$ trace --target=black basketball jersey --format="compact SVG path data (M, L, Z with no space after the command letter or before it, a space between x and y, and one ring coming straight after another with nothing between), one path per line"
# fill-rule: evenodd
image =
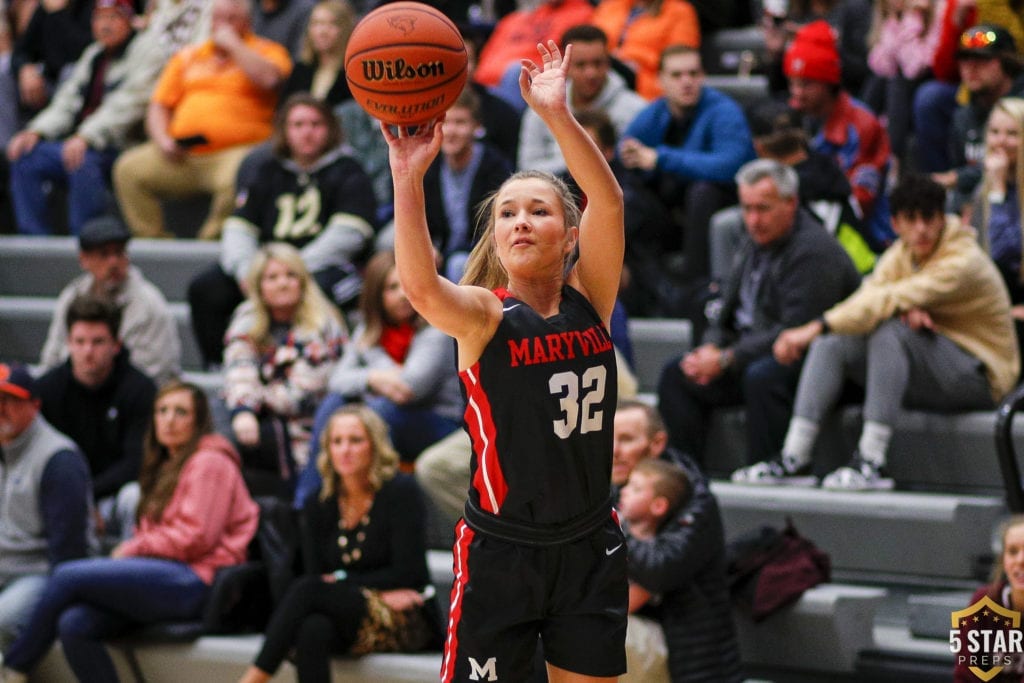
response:
M557 315L546 319L503 289L495 292L503 303L504 317L477 363L460 373L467 404L464 421L473 444L469 504L506 522L530 525L559 525L596 509L609 498L613 437L613 420L617 397L617 373L612 341L604 324L585 296L566 284Z

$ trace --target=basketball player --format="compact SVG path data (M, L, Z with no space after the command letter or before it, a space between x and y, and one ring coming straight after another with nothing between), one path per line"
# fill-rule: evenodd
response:
M622 193L602 155L567 109L566 74L572 47L562 56L552 40L538 47L542 65L524 59L520 77L521 94L555 136L571 173L589 200L582 215L565 185L546 173L525 171L511 176L486 206L487 224L459 286L437 274L424 212L423 175L441 147L441 121L411 131L382 128L389 144L394 186L397 264L404 290L425 320L457 339L459 370L468 404L464 419L474 447L469 495L464 517L456 526L455 575L441 680L528 681L539 635L543 645L550 682L613 681L625 670L624 641L626 622L627 589L624 539L608 501L617 374L608 327L619 282L624 250Z

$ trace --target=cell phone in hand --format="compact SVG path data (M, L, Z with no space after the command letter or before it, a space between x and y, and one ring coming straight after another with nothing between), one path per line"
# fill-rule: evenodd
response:
M189 149L196 146L208 144L208 140L204 134L198 134L180 138L176 138L175 141L180 148Z

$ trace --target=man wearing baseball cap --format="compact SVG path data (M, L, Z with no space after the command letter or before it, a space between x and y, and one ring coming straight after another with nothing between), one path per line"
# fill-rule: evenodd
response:
M91 542L91 483L86 460L74 442L51 426L41 415L35 380L23 365L0 363L0 648L6 648L26 622L52 568L61 562L86 556Z
M163 63L162 54L152 49L130 50L135 34L132 24L134 10L130 0L96 0L91 22L94 42L87 47L47 107L31 120L7 145L7 155L11 162L10 190L19 232L26 234L52 234L54 230L49 217L46 186L53 183L68 186L68 224L72 234L78 234L86 221L102 213L110 200L108 176L119 151L133 141L133 133L144 115L147 98Z
M1004 27L993 24L979 24L968 29L961 34L956 53L958 70L963 88L967 91L968 101L954 110L948 137L951 166L949 170L933 174L931 178L953 193L955 208L969 201L982 176L985 147L985 125L992 108L999 99L1006 96L1024 96L1024 76L1021 59L1012 35Z
M783 69L789 84L790 106L803 114L811 129L810 149L834 157L848 178L856 201L869 226L868 233L872 248L877 252L882 251L895 237L890 224L884 189L890 161L890 144L887 132L875 116L862 104L854 99L840 87L841 65L835 37L831 28L823 19L806 24L796 34L784 57Z
M130 362L159 384L180 372L181 343L173 316L163 294L131 264L127 248L131 234L123 221L113 216L103 215L86 222L79 235L79 262L85 273L69 283L60 293L39 362L44 369L56 368L68 357L67 328L66 321L68 308L75 299L83 295L92 295L119 308L121 312L120 340L129 352Z

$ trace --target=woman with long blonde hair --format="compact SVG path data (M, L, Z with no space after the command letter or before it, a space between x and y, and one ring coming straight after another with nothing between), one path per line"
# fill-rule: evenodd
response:
M425 510L421 492L412 476L398 472L398 457L388 437L388 426L368 406L350 405L333 412L321 437L317 466L323 478L322 490L308 494L303 502L302 547L306 575L293 582L272 616L260 652L240 683L266 683L293 648L300 683L330 683L329 657L333 654L361 654L386 651L416 651L440 643L440 625L428 587L425 540Z
M236 310L228 327L224 357L224 399L232 415L231 426L233 436L242 453L246 478L255 493L291 496L296 468L306 464L313 414L326 389L327 378L340 353L346 334L343 320L321 292L307 269L297 249L284 243L270 243L263 246L254 258L246 281L248 297Z
M301 53L282 89L279 101L284 102L289 95L298 92L308 92L333 107L352 98L344 72L344 56L349 39L356 23L356 12L347 0L321 0L312 9Z
M1012 305L1011 312L1016 324L1019 344L1024 352L1024 272L1021 267L1024 232L1024 206L1021 201L1021 189L1024 185L1024 98L1006 97L996 102L987 122L985 132L985 156L983 162L983 176L968 217L979 230L981 240L1001 273L1009 291Z

